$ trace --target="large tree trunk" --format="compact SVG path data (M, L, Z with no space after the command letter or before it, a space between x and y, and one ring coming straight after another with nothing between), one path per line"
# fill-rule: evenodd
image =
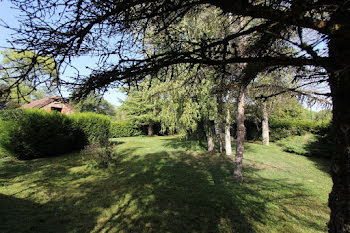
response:
M214 145L213 131L212 126L209 121L207 124L204 124L205 131L207 140L208 148L208 152L210 153L214 153L215 151L215 143Z
M236 150L234 169L234 177L237 181L242 182L243 180L243 158L244 150L245 130L244 119L245 91L245 86L241 84L239 88L239 91L237 99L237 118L236 122L237 126Z
M227 92L226 99L226 113L225 130L225 148L226 154L227 156L231 156L232 154L231 140L231 136L230 131L231 127L230 122L231 124L230 107L230 94L231 93Z
M263 101L262 106L262 113L263 117L262 124L262 131L263 145L269 145L269 124L268 119L269 121L269 115L267 109L267 102L265 101Z
M339 233L350 232L350 109L349 105L350 95L350 70L349 66L350 48L350 25L348 20L344 20L350 18L350 13L344 13L344 15L340 15L338 20L343 23L330 39L329 44L329 56L333 64L326 69L330 73L329 80L333 102L333 128L332 137L334 140L334 144L331 167L331 172L333 183L332 191L329 196L329 206L331 210L330 221L328 225L329 231ZM343 10L349 7L343 6Z
M153 136L153 123L151 120L148 125L148 136Z

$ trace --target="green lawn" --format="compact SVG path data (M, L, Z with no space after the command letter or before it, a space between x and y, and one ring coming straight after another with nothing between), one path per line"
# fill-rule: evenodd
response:
M96 169L92 167L77 154L27 161L18 161L8 158L0 158L0 232L171 232L326 232L326 224L329 218L327 203L328 194L331 189L331 180L327 172L327 162L284 152L276 144L269 147L247 142L244 164L245 181L242 185L232 181L232 162L223 156L206 154L201 144L189 141L183 141L173 135L164 137L136 137L115 139L116 149L115 164L108 169Z

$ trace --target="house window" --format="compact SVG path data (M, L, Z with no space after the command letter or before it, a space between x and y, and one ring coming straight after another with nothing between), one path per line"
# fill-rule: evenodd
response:
M56 107L51 107L51 111L53 111L62 112L62 108Z

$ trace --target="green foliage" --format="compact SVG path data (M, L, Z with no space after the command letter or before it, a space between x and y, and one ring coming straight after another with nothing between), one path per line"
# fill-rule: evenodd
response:
M120 121L127 120L128 116L127 118L127 113L122 110L121 107L117 107L115 111L115 115L112 117L110 118L114 121Z
M148 92L146 87L139 86L139 90L131 90L128 94L127 100L125 100L120 108L120 110L126 113L128 117L129 121L134 122L139 125L147 125L154 122L159 121L157 116L159 111L156 104L148 96L149 92Z
M112 157L112 152L113 152L112 148L110 144L107 144L103 146L95 144L91 145L89 145L85 146L83 150L80 153L82 156L84 160L88 161L89 165L95 168L108 168L111 164L113 160Z
M86 99L81 100L77 102L75 101L70 102L70 103L77 111L82 112L94 112L100 114L111 116L115 116L115 109L113 105L104 99L104 98L93 93L89 95Z
M126 121L122 121L112 122L111 125L111 137L114 138L124 137L137 136L141 135L142 133L140 126L130 121L124 120Z
M323 134L328 130L330 124L329 122L315 121L310 120L284 119L276 120L278 119L274 119L269 122L270 130L270 137L271 141L273 141L292 136L302 135L306 133Z
M40 73L50 74L53 76L57 76L56 66L55 62L52 58L48 57L38 56L35 52L31 51L18 51L11 49L0 52L3 57L2 63L3 63L5 68L10 72L13 73L13 72L20 73L26 72L28 68L31 64L34 59L38 62L35 65L35 72ZM31 75L35 75L32 72Z
M68 116L55 112L48 112L37 109L24 109L22 110L7 110L1 111L0 117L2 118L1 127L0 143L2 148L20 159L30 159L51 156L66 153L83 148L86 144L96 144L107 145L109 137L110 121L108 117L92 113L80 113Z
M283 119L304 120L311 120L311 114L309 110L304 108L298 101L295 97L294 98L290 98L287 102L285 99L283 104L279 105L274 109L273 110L270 116L270 119Z
M8 121L4 121L0 116L0 158L3 157L7 157L5 156L11 155L11 151L8 150L10 149L5 146L10 144L10 141L9 130L8 130L10 126Z
M26 110L21 111L21 114L16 114L17 118L6 122L3 126L3 131L0 144L6 149L12 152L14 156L20 159L31 159L41 157L46 157L69 152L75 149L80 149L81 144L77 143L78 135L72 128L71 120L66 116L56 112L48 112L41 110L26 109ZM4 133L7 136L3 137Z
M86 145L89 144L94 144L107 145L110 135L110 123L111 125L110 119L106 116L100 114L94 113L76 113L68 116L72 121L73 128L75 131L82 132L84 136L82 139L83 140L80 144Z
M0 111L0 118L5 121L13 120L17 120L23 113L24 110L22 109L6 109L8 110L4 110Z
M332 119L332 111L330 110L322 110L318 112L317 111L315 118L316 120L325 121L331 121Z
M53 58L39 56L35 53L31 51L18 51L10 49L0 52L3 58L1 62L4 69L0 71L0 109L4 108L7 109L14 109L32 100L40 99L54 93L53 89L48 89L47 85L55 86L52 79L57 78L56 64ZM32 67L31 63L34 59L38 63ZM22 80L24 74L26 74L27 78L26 80ZM37 82L33 82L34 77L38 79ZM45 86L40 84L45 83Z

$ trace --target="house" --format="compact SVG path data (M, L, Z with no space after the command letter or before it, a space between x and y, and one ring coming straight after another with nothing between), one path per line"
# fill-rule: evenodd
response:
M51 96L53 97L49 97L42 99L33 101L27 104L22 105L20 108L36 108L43 109L49 112L50 111L56 111L60 112L64 114L70 114L74 112L75 112L75 110L72 106L68 104L66 100L65 100L59 96Z

